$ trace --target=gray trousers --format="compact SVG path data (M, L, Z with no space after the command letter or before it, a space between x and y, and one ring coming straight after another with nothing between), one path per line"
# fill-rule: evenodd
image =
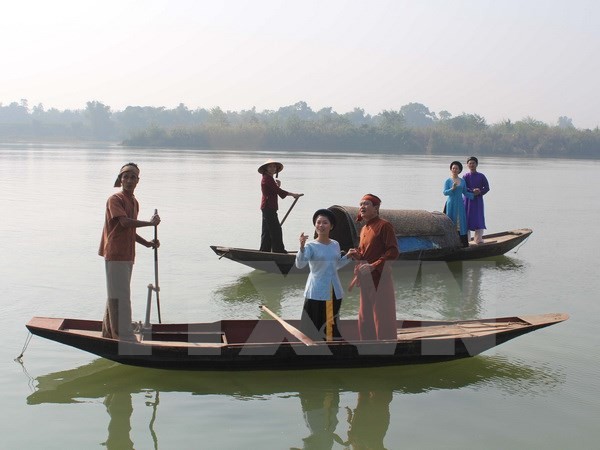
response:
M128 340L134 338L132 327L132 314L130 284L133 266L133 262L119 261L105 261L106 278L107 286L107 303L102 328L102 336L117 339L124 339Z

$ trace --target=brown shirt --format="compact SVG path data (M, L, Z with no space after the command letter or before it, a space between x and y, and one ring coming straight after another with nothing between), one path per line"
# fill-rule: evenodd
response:
M124 192L120 192L113 195L107 200L104 226L99 251L99 255L104 257L106 261L128 261L133 262L135 258L136 227L126 228L119 223L119 217L125 217L136 220L138 215L139 207L139 203L133 194L128 194Z
M277 197L278 195L283 199L290 193L278 187L272 175L267 174L263 174L261 182L261 190L262 194L261 203L260 209L278 210L278 199Z
M386 261L393 261L397 259L399 255L398 244L392 224L385 220L377 216L366 223L362 228L360 234L360 243L358 249L361 256L361 260L366 261L375 267L375 271L372 272L373 279L377 285L382 273Z

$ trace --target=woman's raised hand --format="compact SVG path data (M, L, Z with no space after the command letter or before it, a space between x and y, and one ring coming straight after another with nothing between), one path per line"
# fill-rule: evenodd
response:
M303 250L305 246L305 244L308 239L308 235L305 235L304 232L302 232L299 238L300 246L300 250Z

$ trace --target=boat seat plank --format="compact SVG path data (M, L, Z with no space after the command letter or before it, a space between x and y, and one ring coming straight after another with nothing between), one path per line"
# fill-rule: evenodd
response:
M490 324L480 323L444 325L412 328L406 329L399 329L397 332L397 338L400 340L408 340L427 339L452 337L459 338L464 338L478 336L484 336L488 334L495 334L502 331L506 331L526 326L526 323L504 322Z
M228 344L226 337L224 333L202 332L192 332L188 333L180 332L161 332L152 334L179 335L183 334L196 335L221 335L222 343L191 342L174 340L151 340L145 339L140 342L140 344L158 346L172 346L174 345L184 347L220 347ZM102 338L102 334L101 331L97 331L77 329L64 329L63 331L75 334L97 338Z
M228 344L220 343L199 343L193 342L171 341L162 341L144 340L138 344L155 347L164 347L171 348L175 347L198 348L219 348L226 347Z
M499 242L499 240L484 240L482 243L478 244L475 243L471 241L469 244L471 246L476 246L490 244L494 244ZM502 241L505 241L509 239L510 237L510 236L505 239L502 239Z
M73 329L68 328L61 330L70 333L82 335L97 338L101 338L102 336L102 332L100 331L89 330L77 329Z
M195 337L206 336L219 336L222 343L228 344L228 341L224 332L204 331L157 331L153 330L151 334L157 337L162 335L167 336L171 335L174 336L191 336ZM163 342L169 342L168 340ZM174 341L181 342L176 340Z

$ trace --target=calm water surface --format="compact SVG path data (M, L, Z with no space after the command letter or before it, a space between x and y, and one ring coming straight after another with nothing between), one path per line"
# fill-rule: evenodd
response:
M3 448L222 449L450 448L454 449L597 448L600 387L598 273L599 165L598 161L483 159L479 168L490 180L492 191L485 197L488 232L527 227L535 230L530 240L504 257L483 261L424 266L420 278L412 266L395 274L399 318L455 319L567 311L571 320L519 338L469 360L429 365L373 369L288 372L173 372L125 367L34 336L20 365L14 361L28 337L24 324L34 315L100 319L105 301L103 262L97 252L106 201L120 165L132 159L141 166L141 179L136 194L141 204L140 218L149 218L156 207L161 215L159 263L163 322L179 322L261 317L257 306L264 304L288 319L300 316L304 276L284 277L257 272L212 254L209 244L258 248L260 229L258 166L273 155L261 153L133 150L118 147L0 144L0 264L2 327L1 427ZM354 206L366 191L381 195L384 208L440 210L444 202L442 188L452 157L364 156L360 155L277 153L285 168L280 176L284 189L304 193L283 227L287 249L296 249L299 232L311 232L313 210L335 204ZM154 281L153 253L139 245L133 279L134 317L143 319L147 284ZM354 318L358 308L357 291L345 296L341 315ZM282 214L291 206L291 199L279 201ZM152 229L141 229L140 234L151 237Z

